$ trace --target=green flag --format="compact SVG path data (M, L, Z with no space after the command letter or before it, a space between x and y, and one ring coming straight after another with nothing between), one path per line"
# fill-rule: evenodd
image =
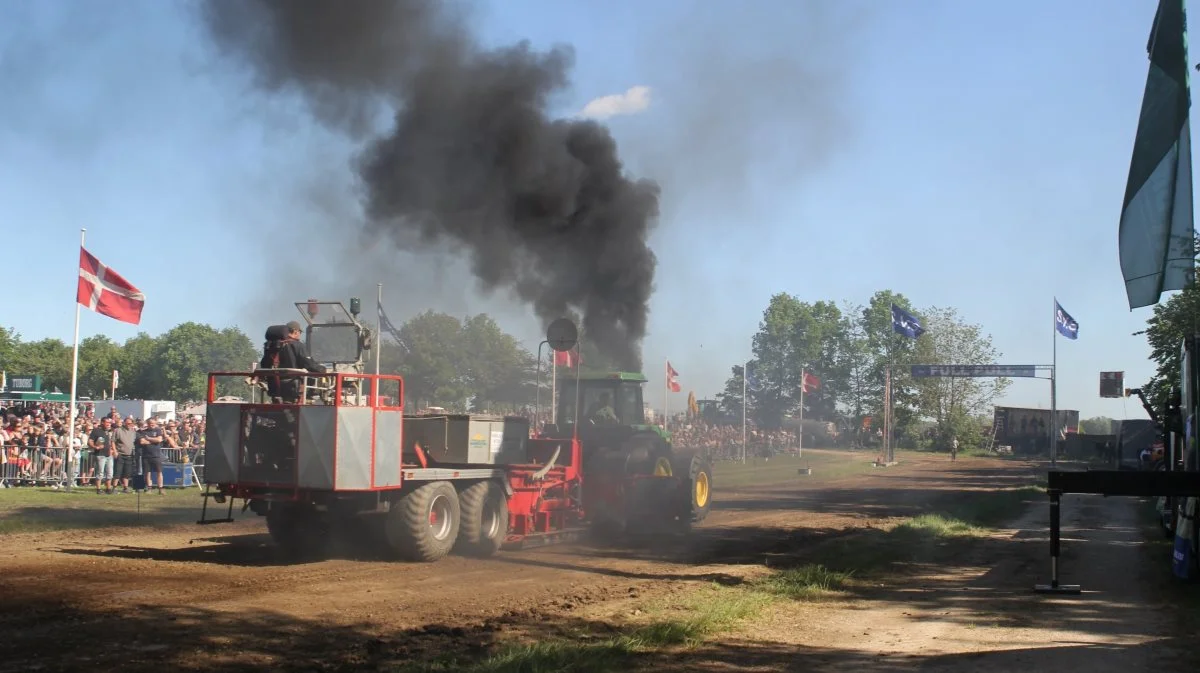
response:
M1119 237L1120 262L1130 309L1156 304L1163 292L1182 289L1191 282L1195 264L1193 248L1194 234L1189 113L1190 101L1184 0L1160 0L1147 48L1150 62L1120 222Z

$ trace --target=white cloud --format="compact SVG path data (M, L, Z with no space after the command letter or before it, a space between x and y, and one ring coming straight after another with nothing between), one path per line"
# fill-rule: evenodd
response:
M606 119L614 116L633 114L646 110L650 104L650 87L642 85L632 87L620 94L611 94L593 99L584 106L581 112L581 116L596 119Z

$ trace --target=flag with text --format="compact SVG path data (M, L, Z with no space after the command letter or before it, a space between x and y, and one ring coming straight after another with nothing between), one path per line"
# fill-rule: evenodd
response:
M893 331L911 338L915 339L925 332L923 327L918 319L910 313L892 303L891 309L892 313L892 321Z
M1055 299L1055 321L1057 331L1065 337L1074 340L1078 338L1079 324L1067 313Z

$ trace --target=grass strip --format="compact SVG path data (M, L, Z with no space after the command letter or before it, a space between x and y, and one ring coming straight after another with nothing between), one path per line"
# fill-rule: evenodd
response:
M857 575L868 575L897 563L926 557L943 543L974 537L1018 515L1028 502L1045 496L1045 489L1037 485L1003 490L971 493L943 512L915 516L888 530L876 529L834 541L816 554L822 560L776 569L772 573L739 586L710 585L698 591L678 607L684 616L630 626L617 635L605 637L583 632L530 643L509 643L482 660L468 661L453 657L427 663L409 664L396 669L396 673L580 673L605 673L629 669L636 659L671 648L692 648L759 615L767 606L782 600L812 601L835 598L852 587ZM947 547L937 556L953 556L961 551L960 547Z
M0 490L0 536L14 534L69 530L140 526L167 526L193 522L199 518L202 502L199 488L167 489L162 497L153 491L142 494L140 498L135 493L97 494L93 486L77 487L69 491L44 487L17 487Z
M397 673L448 673L453 670L468 673L601 673L626 669L634 658L670 647L694 647L713 635L727 630L741 621L756 616L773 598L770 594L755 590L743 590L714 584L690 597L682 607L687 616L653 621L647 624L632 626L616 636L598 638L582 632L571 638L558 638L528 643L507 644L483 660L472 662L453 657L427 663L409 664L396 669Z

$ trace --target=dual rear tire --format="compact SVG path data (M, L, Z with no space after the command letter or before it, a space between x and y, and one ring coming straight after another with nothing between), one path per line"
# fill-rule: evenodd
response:
M458 537L459 550L465 554L478 557L488 557L498 552L506 540L509 520L509 514L506 495L498 483L494 481L483 481L471 485L460 492L460 500L462 523Z
M491 481L476 482L459 492L451 482L441 481L425 484L407 493L392 503L384 519L384 537L389 548L404 560L419 562L434 562L446 556L457 547L464 553L476 556L490 556L500 549L507 535L508 513L506 497L498 483Z

